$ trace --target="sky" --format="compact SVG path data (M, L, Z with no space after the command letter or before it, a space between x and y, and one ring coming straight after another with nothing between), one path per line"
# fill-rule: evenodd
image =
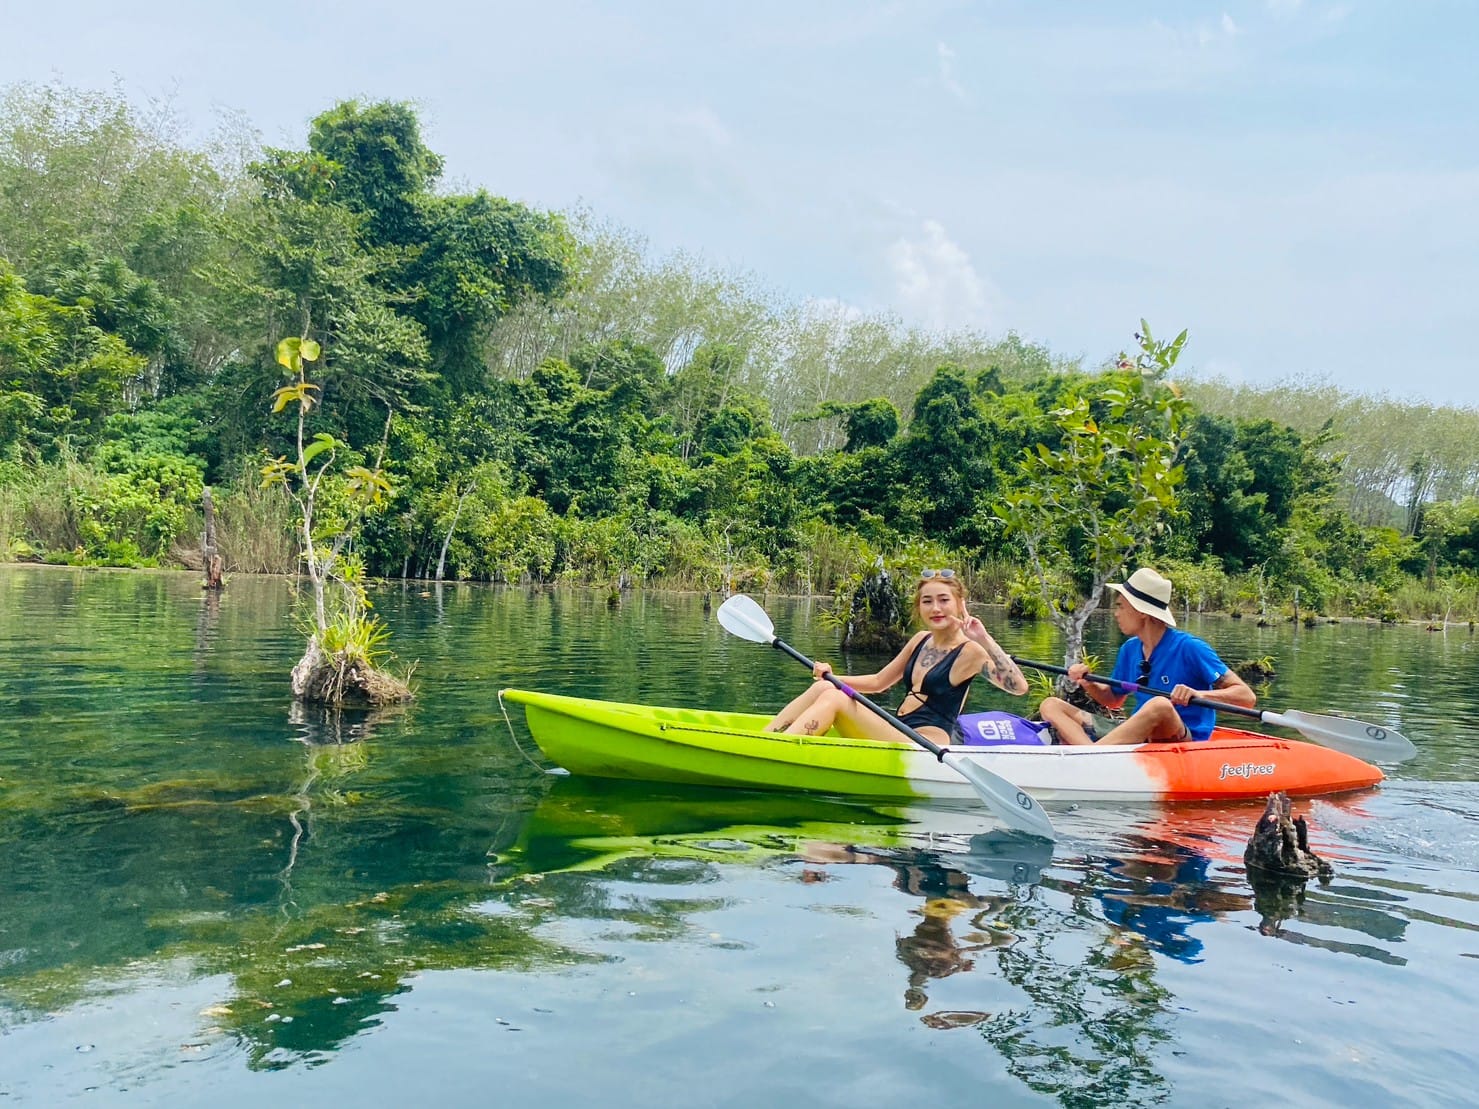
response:
M743 5L654 0L481 0L70 1L0 0L0 83L58 81L79 89L117 88L136 103L164 100L202 137L222 112L243 115L270 145L304 148L309 120L343 98L408 100L418 107L428 145L446 158L446 180L558 212L579 209L644 237L655 259L680 250L757 281L784 302L833 301L924 328L1010 333L1094 364L1128 346L1142 316L1160 336L1189 328L1184 370L1259 385L1308 379L1399 399L1479 408L1479 81L1473 77L1479 6L1466 0L1246 0L1242 2L1067 0L747 0Z

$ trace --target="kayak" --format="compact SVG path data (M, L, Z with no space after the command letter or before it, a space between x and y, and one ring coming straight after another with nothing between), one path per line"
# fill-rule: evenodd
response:
M544 754L571 774L745 788L799 790L836 795L897 799L974 797L974 786L950 765L911 743L891 743L836 735L796 736L761 731L769 716L706 709L655 707L505 688L499 696L524 706L529 731ZM970 758L1042 801L1166 801L1262 798L1277 790L1296 797L1334 794L1373 787L1384 777L1377 767L1329 747L1219 727L1208 741L1114 746L1065 746L1023 741L1028 728L1002 728L996 722L1008 713L963 715L962 723L974 741L950 747L952 758Z

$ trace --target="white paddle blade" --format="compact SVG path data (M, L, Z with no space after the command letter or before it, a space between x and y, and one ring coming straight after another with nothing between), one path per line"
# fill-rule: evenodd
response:
M1011 827L1050 841L1056 838L1054 826L1042 807L1028 794L1007 779L980 765L967 756L960 756L947 752L944 760L967 779L987 806Z
M1400 733L1353 719L1288 710L1282 713L1265 713L1262 720L1296 729L1311 740L1369 761L1393 763L1405 761L1415 756L1417 748Z
M726 600L718 609L718 620L723 628L738 637L755 643L770 644L774 641L774 626L768 615L760 605L746 594L735 594Z

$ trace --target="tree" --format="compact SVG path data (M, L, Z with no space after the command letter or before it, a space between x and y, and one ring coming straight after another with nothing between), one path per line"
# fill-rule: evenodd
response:
M283 485L299 507L299 541L311 588L310 631L306 652L292 672L293 693L300 699L340 706L347 698L380 705L410 699L410 689L375 666L389 633L378 617L371 614L361 561L346 550L366 510L383 502L391 488L379 470L351 464L341 475L333 469L337 453L346 446L327 431L308 437L308 419L321 389L306 378L305 363L318 360L322 349L314 340L291 336L278 343L277 358L291 380L274 393L274 413L293 405L297 408L295 459L277 458L263 466L264 485Z
M124 384L142 370L146 359L130 350L121 339L89 323L87 310L28 292L17 274L0 258L0 441L23 444L33 455L53 454L63 439L87 446L96 440L107 417L122 406Z
M1136 356L1120 355L1114 370L1086 381L1065 395L1062 406L1049 414L1062 442L1056 452L1043 443L1024 453L1015 476L1015 488L1001 499L996 510L1009 536L1021 543L1035 579L1042 605L1065 637L1065 663L1081 660L1085 624L1100 604L1104 586L1161 532L1176 509L1176 488L1185 476L1177 460L1187 405L1166 381L1187 339L1186 330L1169 342L1156 341L1142 319Z
M1321 437L1308 439L1293 429L1266 419L1238 420L1200 412L1188 421L1183 452L1186 479L1178 497L1186 521L1169 547L1176 556L1191 559L1207 553L1216 555L1230 573L1267 562L1285 547L1298 498L1335 476L1333 464L1320 455Z
M59 85L15 84L0 91L0 254L24 270L53 262L68 245L78 242L103 255L126 258L142 227L189 204L212 203L226 184L205 154L179 149L169 135L175 124L167 110L150 119L135 109L118 93L79 92Z
M962 369L943 365L920 391L914 402L914 415L907 430L891 443L892 470L904 484L896 486L896 495L918 507L908 514L918 519L921 532L960 549L982 549L988 542L996 524L977 510L990 502L999 482L993 447L993 427Z
M381 253L388 265L376 280L407 295L404 311L422 325L430 345L430 366L440 378L439 388L455 400L478 386L484 375L483 343L492 324L523 297L545 298L560 293L566 284L573 261L573 246L562 218L538 212L481 190L469 195L436 195L432 190L443 169L443 160L423 143L414 107L406 103L380 102L363 105L353 100L339 103L313 121L308 142L310 153L323 161L337 201L364 218L361 227L365 248Z
M442 173L443 160L423 144L418 119L411 105L401 102L378 102L362 106L358 101L348 99L313 119L308 140L309 150L331 167L337 201L366 217L367 240L375 246L416 246L424 240L420 204Z
M420 201L422 235L402 283L420 292L410 311L423 325L431 344L433 368L441 375L443 389L456 399L481 384L486 373L485 344L493 324L513 306L525 299L540 302L563 291L573 264L573 246L563 219L481 191L467 196L427 196Z
M250 168L262 191L251 222L238 230L258 264L257 282L251 289L268 304L265 338L273 345L285 333L316 337L321 350L318 379L343 434L358 447L374 439L387 409L405 410L428 381L428 345L422 326L401 311L405 297L382 281L394 259L363 245L365 215L337 201L332 183L336 167L314 154L274 150Z

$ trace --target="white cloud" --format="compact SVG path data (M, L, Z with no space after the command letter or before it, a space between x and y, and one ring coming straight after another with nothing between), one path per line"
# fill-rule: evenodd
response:
M1193 33L1199 47L1208 47L1218 42L1233 39L1241 33L1237 24L1228 13L1223 12L1216 25L1199 24Z
M887 256L895 287L895 302L905 319L928 329L985 328L991 321L993 293L987 281L978 274L967 252L949 237L944 227L937 221L925 220L919 237L899 239L888 249Z
M958 100L966 102L968 98L963 87L959 82L955 74L955 64L956 52L944 42L939 42L937 46L937 56L940 82Z

